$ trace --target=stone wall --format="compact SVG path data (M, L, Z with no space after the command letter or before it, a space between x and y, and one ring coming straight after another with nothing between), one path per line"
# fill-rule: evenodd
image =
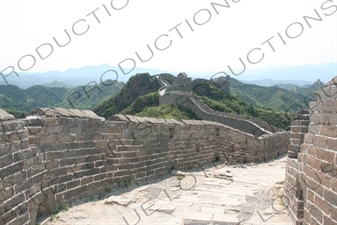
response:
M291 123L290 141L289 146L288 157L291 158L297 158L298 154L300 151L300 147L303 142L304 136L308 131L308 127L310 122L309 119L309 111L305 110L301 110L294 114Z
M244 115L227 114L222 112L215 111L210 108L200 100L192 94L188 92L179 92L169 92L159 96L159 104L175 105L182 106L188 108L194 112L198 117L204 120L215 121L239 130L243 132L249 133L255 136L260 136L266 134L272 135L276 130L276 128L272 127L268 124L258 119L253 119L254 121L247 120ZM260 125L258 125L259 121L261 121Z
M173 86L180 86L182 92L183 91L188 91L188 92L192 91L191 86L191 78L185 77L174 77L173 80Z
M245 162L256 162L270 159L286 152L289 141L288 133L281 133L277 135L257 137L214 122L186 120L180 121L117 115L106 121L89 111L59 109L37 109L33 111L31 116L21 120L14 120L10 117L1 116L0 137L0 224L35 224L37 214L42 213L53 213L60 206L81 197L90 196L118 186L124 186L131 182L138 182L163 175L173 169L184 169L194 167L207 162L214 161L217 157L230 163Z
M292 133L298 133L296 142L299 144L303 141L298 152L297 157L288 158L287 162L285 184L285 192L288 209L290 215L295 224L302 224L311 225L315 224L324 225L337 224L337 128L337 77L336 77L326 85L322 90L317 93L317 102L310 103L309 124L308 132L303 136L307 122L299 120L294 120L292 124ZM289 155L295 156L293 152Z
M206 120L218 122L227 125L245 132L253 134L255 136L260 136L264 134L275 133L278 129L272 126L258 118L247 119L245 115L241 115L235 114L216 111L212 109L195 95L190 91L184 91L180 84L173 85L169 85L160 75L156 76L158 83L162 86L159 90L159 104L162 105L162 104L183 106L190 109L201 119ZM220 87L225 93L229 94L230 80L230 76L225 77L221 77L214 80L196 79L192 81L192 86L196 89L204 83L208 83ZM178 84L177 79L187 79L185 78L174 78Z

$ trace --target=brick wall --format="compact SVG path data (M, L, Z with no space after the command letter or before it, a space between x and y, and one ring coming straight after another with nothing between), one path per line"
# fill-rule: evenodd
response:
M309 115L310 121L308 131L304 136L301 134L305 130L306 122L293 120L292 126L292 130L296 129L299 135L299 140L294 141L300 144L303 137L303 142L297 155L297 159L294 157L288 158L287 163L285 183L286 195L289 202L289 213L293 221L297 224L317 224L324 225L337 224L337 133L337 81L337 76L331 81L321 90L317 94L317 102L310 103L310 111ZM294 155L292 151L289 156Z
M182 106L188 108L194 112L198 117L204 120L215 121L234 128L244 132L253 134L255 136L260 136L264 134L268 134L274 133L277 129L271 126L267 123L257 118L251 119L250 120L246 119L245 115L239 115L216 111L210 108L207 104L203 103L200 99L189 92L179 92L176 91L172 92L167 92L163 95L159 95L159 104L175 105Z
M257 137L234 129L215 122L186 120L180 121L117 115L106 121L89 111L59 109L37 109L32 112L33 115L21 120L11 120L1 121L0 133L1 137L0 148L0 224L35 224L37 213L50 213L55 212L58 206L63 205L78 198L104 192L108 188L112 188L126 185L130 182L137 182L160 176L168 172L173 168L182 170L215 160L218 157L231 163L246 162L256 162L270 159L286 152L289 144L289 137L287 132Z

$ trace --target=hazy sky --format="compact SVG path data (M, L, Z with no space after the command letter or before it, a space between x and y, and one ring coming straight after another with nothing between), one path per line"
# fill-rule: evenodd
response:
M220 0L137 0L94 0L0 0L0 71L12 65L17 72L21 72L20 68L28 72L63 71L69 68L78 68L88 65L100 65L105 63L115 66L127 58L133 58L137 67L162 69L160 70L212 72L227 70L229 65L238 71L242 68L239 58L246 64L248 69L265 67L269 65L282 65L293 66L307 64L318 64L332 62L337 62L337 6L337 0L242 0L237 2ZM302 16L308 16L318 18L315 9L323 21L305 20ZM63 46L69 41L64 29L70 34L71 42L62 48L57 45L53 37ZM133 66L132 60L127 60L121 65L124 67ZM153 50L153 57L149 60L151 53L148 49L147 44ZM252 63L248 63L247 54L255 48L248 57ZM141 62L136 53L146 62ZM44 60L39 57L36 48L39 52ZM257 63L261 58L263 53L265 57Z

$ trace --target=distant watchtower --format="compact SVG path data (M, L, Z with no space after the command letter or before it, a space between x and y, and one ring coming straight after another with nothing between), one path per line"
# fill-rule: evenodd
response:
M186 73L179 73L176 78L175 76L173 79L173 85L176 86L180 86L180 87L182 91L186 91L191 92L191 78L188 77Z
M213 79L213 81L224 93L229 94L230 94L230 77L228 74L226 77L222 76L218 78Z

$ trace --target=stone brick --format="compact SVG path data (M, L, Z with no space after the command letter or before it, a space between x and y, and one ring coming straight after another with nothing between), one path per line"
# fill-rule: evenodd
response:
M295 152L299 152L300 150L300 146L298 145L290 145L289 148L289 150Z
M317 136L317 134L314 138L314 143L315 145L325 149L327 149L328 145L328 140L327 138L322 136Z
M329 138L328 141L328 149L331 150L337 151L337 139L335 139Z
M0 177L3 179L8 176L15 173L22 171L22 167L23 163L22 161L20 162L19 162L10 166L0 170Z
M307 191L307 200L311 202L312 204L314 201L315 193L311 190L309 188Z
M74 158L68 158L64 159L61 159L59 162L60 166L63 167L68 166L75 165L76 161L76 159Z
M314 134L310 133L306 133L308 134L305 134L303 142L305 143L312 144L314 139Z
M29 136L29 144L32 145L40 145L40 143L41 137L39 136Z
M332 206L337 207L337 195L331 191L327 189L324 189L324 197L325 201L331 204Z
M318 175L320 178L320 183L322 187L326 188L330 188L331 178L328 177L328 175L322 173L318 173Z
M314 218L320 223L322 223L323 217L321 210L314 205L312 204L311 203L308 207L309 211L311 215L311 221L310 219L311 223L313 221L312 218ZM315 220L314 223L315 224L317 224Z
M335 221L337 221L337 207L332 207L330 215L332 220L333 219Z
M38 193L41 192L41 184L37 183L38 184L35 184L31 187L27 189L26 194L26 198L28 198L26 199L31 198Z
M310 122L309 120L295 120L291 121L291 126L308 126Z
M17 217L15 220L8 224L9 225L17 225L26 224L24 223L29 222L29 216L27 211L26 213L22 215Z
M29 135L40 135L40 131L42 130L42 126L31 126L27 127L27 128Z
M330 121L330 113L316 113L315 116L314 122L317 124L329 125Z
M11 198L4 204L4 208L5 212L9 211L10 210L21 203L24 202L25 198L24 199L24 194L20 194L16 195L17 196Z
M295 145L300 146L303 142L303 140L291 138L290 141L291 141L291 145L294 145L297 146Z
M88 186L88 190L92 190L100 187L105 186L105 181L104 180L102 181L94 182L89 184Z
M307 145L308 149L307 150L307 154L311 155L312 156L317 158L317 149L321 149L319 147L312 145L313 146L308 145L310 146ZM303 143L302 147L304 145Z
M324 174L325 174L325 179L332 179L332 178L337 176L337 166L334 166L336 165L329 163L323 162L321 163L321 167L320 171Z
M49 161L45 163L45 168L48 170L55 168L58 168L60 163L58 162L60 161Z
M315 158L308 156L305 161L303 160L305 163L314 169L318 171L321 169L321 162L319 161Z
M320 109L321 111L330 112L337 112L337 101L333 100L325 100L323 101L322 101L320 105Z
M20 148L23 149L28 149L30 147L29 144L29 138L25 139L22 139L20 142Z
M47 155L47 159L49 160L53 160L62 159L63 157L63 152L48 152Z
M1 149L0 151L0 156L1 158L2 156L1 161L2 159L1 166L4 167L8 166L14 163L14 161L12 156L13 155L9 153L2 155L1 154ZM9 150L11 148L10 146ZM4 150L3 152L5 152ZM1 148L1 145L0 147Z
M16 173L10 176L5 178L4 181L4 182L7 187L12 186L15 184L20 183L26 179L26 172L21 172L23 171Z
M319 208L321 210L326 214L329 215L331 211L331 206L323 199L318 196L315 196L314 201L315 206Z
M81 184L82 186L92 182L93 181L93 177L91 175L90 177L86 177L81 179Z
M311 217L309 224L312 225L321 225L321 222L319 221L317 221L317 219L313 217Z
M103 180L106 176L106 174L98 174L100 175L95 175L94 177L94 181L96 181Z
M49 135L47 136L41 136L41 138L40 143L43 144L48 144L57 143L59 141L56 135Z
M71 181L66 184L67 188L67 189L71 189L80 185L80 180L73 180L75 181Z
M335 125L333 126L337 125L337 113L335 112L336 113L331 113L330 116L330 125Z
M12 188L10 188L4 191L1 191L0 194L0 202L3 202L8 199L14 195L14 189Z
M324 216L323 220L323 224L337 224L337 221L333 221L330 217L326 216Z
M337 175L337 171L334 171L335 175L331 180L331 189L335 192L337 193L337 177L336 179Z
M0 222L3 221L4 224L6 225L15 218L16 218L16 213L13 211L11 211L11 212L4 215L1 215Z
M69 199L73 197L77 196L87 191L88 190L87 186L81 186L81 187L74 189L71 190L66 192L63 194L64 198L65 199Z
M31 158L31 157L35 156L35 155L31 149L25 149L21 151L13 154L13 157L16 162L18 161L22 161L22 160Z
M73 179L75 177L71 174L66 174L68 175L60 175L59 177L59 181L60 183L64 183L69 181Z
M310 123L309 126L308 130L309 128L309 133L315 134L319 134L320 129L319 131L321 125L318 125L314 123Z
M308 131L308 126L291 126L291 132L298 133L307 133Z
M317 158L321 160L323 160L332 164L334 163L334 158L337 153L333 152L331 152L318 148L316 151Z
M58 193L63 192L67 189L66 186L66 184L60 184L59 186L58 184L56 191L55 189L56 193L54 193L54 194Z
M45 165L43 164L38 164L40 165L36 165L27 169L28 173L27 172L28 177L31 177L44 171L45 171Z
M35 157L31 157L33 158L25 159L23 162L23 169L27 169L31 167L36 166L37 162L37 158Z
M310 221L310 217L311 217L309 210L306 208L304 208L304 221Z
M320 129L320 135L331 137L337 137L337 128L336 126L322 125Z

